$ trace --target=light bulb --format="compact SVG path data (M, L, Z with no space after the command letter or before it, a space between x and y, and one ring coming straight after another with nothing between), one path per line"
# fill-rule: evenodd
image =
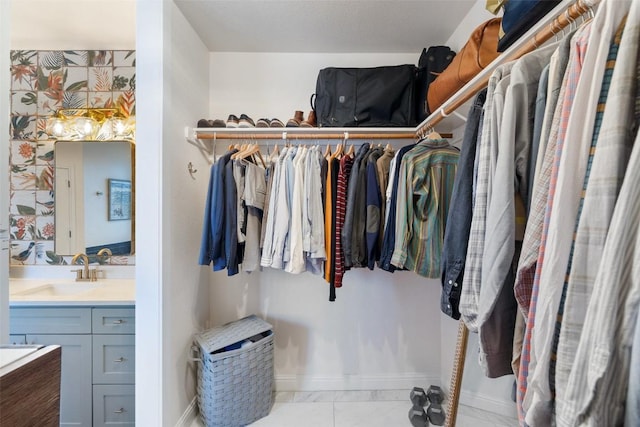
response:
M127 125L126 127L126 122L124 118L117 118L113 117L112 120L114 134L119 137L123 136L127 133L126 131Z
M65 119L57 115L55 115L47 119L46 133L50 135L59 138L64 136L67 132L67 128L66 124Z
M89 117L76 117L74 127L79 136L83 138L90 138L94 135L98 128L98 124L93 118Z

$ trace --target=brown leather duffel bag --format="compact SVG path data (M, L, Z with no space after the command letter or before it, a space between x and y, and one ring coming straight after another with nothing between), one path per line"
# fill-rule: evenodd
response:
M500 54L497 49L501 18L493 18L483 23L473 31L468 41L445 70L433 81L429 87L427 97L428 105L431 112L435 111L451 96L475 76Z

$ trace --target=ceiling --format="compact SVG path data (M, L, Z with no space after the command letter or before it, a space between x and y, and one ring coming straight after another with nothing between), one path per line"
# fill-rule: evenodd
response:
M120 49L124 50L135 49L136 0L11 0L11 40L10 49L57 50L107 50Z
M357 52L366 53L419 52L426 46L444 44L477 0L247 0L174 0L210 51L217 52L323 52L342 53Z

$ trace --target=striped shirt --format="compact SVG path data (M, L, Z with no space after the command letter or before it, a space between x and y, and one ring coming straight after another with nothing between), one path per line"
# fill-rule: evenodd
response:
M627 389L630 342L634 328L630 323L637 315L640 287L638 266L638 219L640 215L640 195L638 191L640 156L636 133L638 121L638 43L640 39L640 2L634 1L621 39L593 164L583 210L576 238L576 250L570 278L558 351L559 355L558 368L566 359L564 344L574 346L571 370L565 388L558 382L557 415L559 425L572 425L583 420L585 425L622 425L625 394ZM570 337L571 341L563 341L565 334ZM633 150L627 166L629 150Z
M589 22L576 32L572 39L572 48L571 55L563 84L564 95L559 100L554 117L557 126L552 125L552 133L550 137L554 139L555 143L550 140L547 146L547 152L545 156L545 163L541 172L544 176L541 182L542 186L548 179L548 191L546 196L542 192L532 203L532 207L539 206L540 201L546 199L539 249L536 264L530 304L527 320L519 373L517 398L520 421L522 421L533 400L533 393L528 390L528 378L531 372L535 371L537 361L532 344L532 333L535 323L535 316L539 287L540 272L544 261L545 249L550 216L557 182L558 168L564 146L564 139L576 87L579 80L581 68L577 49L585 49L588 36ZM554 135L553 129L557 130Z
M345 270L344 255L342 249L342 228L344 223L346 210L346 202L348 187L348 183L352 167L354 162L354 157L345 154L340 160L337 188L336 203L335 209L336 213L335 242L335 272L334 283L336 288L342 287L342 280Z
M556 387L563 396L580 334L580 327L576 328L576 324L581 326L588 301L582 298L583 293L577 300L570 300L570 306L566 313L569 324L565 324L564 312L570 282L575 287L574 279L584 284L585 274L584 267L588 265L589 260L597 265L601 255L602 247L594 242L592 249L588 243L592 241L591 232L580 226L582 215L584 211L586 194L592 171L594 171L595 183L599 188L602 183L597 175L602 172L601 167L611 170L610 162L603 163L599 161L598 169L592 169L597 146L614 67L616 60L625 20L622 21L610 47L598 102L590 152L586 168L582 193L566 275L556 321L549 372L549 379L552 396L556 396ZM572 319L572 314L578 311L583 315L577 321ZM616 183L621 182L624 168L620 171L620 178L606 181ZM609 224L612 207L606 216L604 224ZM579 240L586 242L586 246L576 247ZM598 198L598 194L603 194L598 191L595 196L598 204L602 203ZM562 345L560 345L561 329L566 329L562 335ZM599 212L604 212L601 208L597 208L596 217ZM620 188L615 184L615 195ZM576 266L574 271L572 266L575 259ZM629 157L625 156L624 167ZM589 210L594 209L590 203ZM590 259L590 255L598 257ZM590 236L583 235L586 231ZM576 302L579 306L573 307ZM605 241L599 239L595 241Z
M441 255L445 224L457 166L459 151L444 140L427 140L420 143L405 155L400 166L396 226L396 240L391 263L399 268L406 268L426 277L439 278L441 273Z

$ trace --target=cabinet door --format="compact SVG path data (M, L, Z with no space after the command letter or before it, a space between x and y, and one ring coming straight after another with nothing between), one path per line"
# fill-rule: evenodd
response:
M135 335L93 335L93 384L134 384L135 380Z
M91 370L92 348L91 335L45 335L31 334L26 336L28 344L60 345L62 349L61 375L60 426L83 426L90 427L92 423L92 385Z
M94 410L93 427L112 426L129 426L133 427L135 424L135 385L93 385L93 406Z
M94 334L135 334L135 308L94 308L92 311L92 330Z

